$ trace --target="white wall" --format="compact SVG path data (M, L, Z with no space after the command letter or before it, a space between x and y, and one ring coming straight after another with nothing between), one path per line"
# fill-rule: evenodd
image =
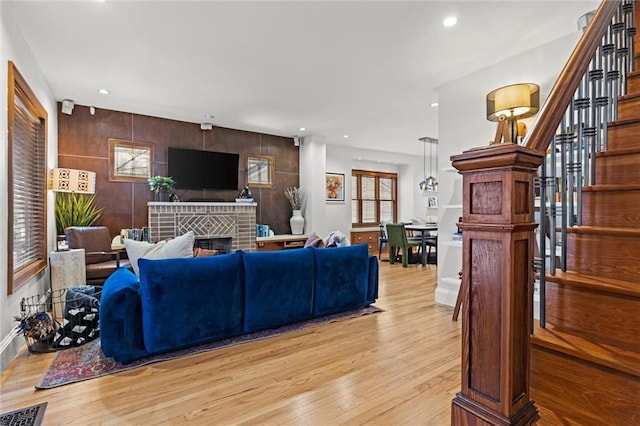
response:
M7 148L8 144L7 133L7 95L8 85L7 77L8 60L13 61L19 71L26 80L48 113L48 168L57 163L57 129L56 102L49 86L12 16L0 2L0 119L0 132L2 136L2 148L0 152L0 171L0 194L7 194ZM0 199L0 371L2 371L24 343L24 338L12 331L17 324L13 317L20 314L20 302L23 297L43 293L49 287L48 270L21 287L11 295L7 295L7 266L8 262L7 239L8 216L7 211L7 197L3 195ZM48 248L53 249L55 242L55 222L53 218L53 195L49 193L48 226Z
M542 46L525 52L477 72L439 87L439 164L441 168L451 168L450 157L471 148L487 145L494 137L497 124L486 119L486 94L496 88L510 84L524 82L538 83L541 88L541 103L545 100L558 75L576 44L579 36L577 32ZM454 171L440 172L439 189L440 206L439 210L438 273L438 286L436 290L436 302L452 306L455 302L459 286L457 275L461 268L462 247L450 245L451 235L456 229L455 223L462 212L458 206L462 204L462 178ZM526 121L528 129L532 127L533 118Z
M398 188L399 220L408 220L414 217L427 215L426 200L427 194L419 190L418 184L423 178L423 169L422 148L419 141L416 141L416 148L420 155L413 156L382 151L357 149L326 144L324 138L315 136L307 136L302 143L300 153L300 180L302 189L311 194L311 203L308 203L304 212L306 233L315 232L324 239L330 232L338 230L349 237L351 229L351 169L360 169L398 173L399 177ZM325 172L345 173L345 202L325 202L324 183ZM436 215L436 210L430 209L430 215Z

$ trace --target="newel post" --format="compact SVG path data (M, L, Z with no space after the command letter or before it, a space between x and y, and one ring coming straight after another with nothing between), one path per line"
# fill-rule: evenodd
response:
M533 177L544 155L520 145L504 144L470 150L452 157L452 165L463 174L463 215L460 227L463 233L462 287L465 291L463 299L462 376L461 390L452 401L452 425L531 425L539 418L537 409L529 398L529 334L532 317L532 304L530 294L532 283L533 231L536 226L533 220L532 192Z

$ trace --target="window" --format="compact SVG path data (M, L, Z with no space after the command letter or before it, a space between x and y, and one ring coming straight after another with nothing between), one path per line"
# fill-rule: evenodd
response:
M397 222L397 174L360 170L352 170L352 225L355 227L376 226L383 221Z
M47 113L12 62L9 62L8 75L8 208L8 293L10 294L46 267L46 143Z

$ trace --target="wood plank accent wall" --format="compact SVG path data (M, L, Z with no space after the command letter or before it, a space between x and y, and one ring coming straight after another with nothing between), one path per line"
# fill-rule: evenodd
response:
M97 108L94 115L90 114L88 106L75 105L72 115L61 114L61 104L58 102L58 166L95 171L97 175L96 204L105 209L98 224L108 226L113 236L117 235L122 228L138 228L147 226L147 202L154 200L147 183L117 182L109 181L108 138L140 142L150 142L154 144L155 153L153 175L167 175L167 152L169 146L240 154L238 191L193 191L177 190L176 194L184 201L193 198L209 198L232 202L246 184L247 178L247 155L254 154L275 156L275 188L251 188L253 195L258 205L256 215L257 223L268 224L276 234L288 234L291 209L283 193L286 187L299 186L299 148L294 146L292 138L283 137L219 127L204 132L198 124Z

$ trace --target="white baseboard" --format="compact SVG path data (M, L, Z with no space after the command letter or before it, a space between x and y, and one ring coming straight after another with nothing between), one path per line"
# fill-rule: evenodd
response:
M456 302L460 285L460 280L458 279L446 278L446 277L439 280L435 293L435 302L441 304L449 306L454 307Z
M15 357L21 348L25 343L25 341L22 335L16 327L0 341L0 373L3 372L8 365Z

